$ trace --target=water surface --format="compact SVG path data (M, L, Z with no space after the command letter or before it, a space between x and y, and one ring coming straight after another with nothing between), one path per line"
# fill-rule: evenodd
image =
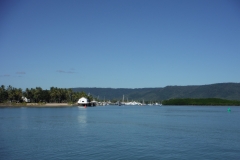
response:
M231 107L232 112L227 112L228 106L135 106L106 106L102 107L85 108L81 107L50 108L0 108L0 159L23 159L27 160L38 159L123 159L224 159L240 159L240 107Z

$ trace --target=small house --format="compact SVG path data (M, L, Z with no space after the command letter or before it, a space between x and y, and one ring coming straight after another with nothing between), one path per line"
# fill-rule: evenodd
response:
M77 103L80 105L88 105L89 103L87 98L83 97L79 99Z
M22 100L27 103L31 102L29 101L31 100L26 98L28 97L22 97Z

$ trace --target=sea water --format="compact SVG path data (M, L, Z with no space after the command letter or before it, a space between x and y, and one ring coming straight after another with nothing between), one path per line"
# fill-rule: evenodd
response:
M220 159L240 159L240 107L231 107L231 112L227 111L230 106L101 106L88 108L78 107L50 108L0 108L0 159L7 160L22 159L26 160L49 159L97 159L101 160L112 159L116 160L137 159Z

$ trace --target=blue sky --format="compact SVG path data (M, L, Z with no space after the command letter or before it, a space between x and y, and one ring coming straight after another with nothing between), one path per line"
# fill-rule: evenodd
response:
M17 88L30 88L41 87L46 90L53 86L62 88L81 87L142 88L147 87L164 87L170 85L200 85L227 82L240 82L240 1L228 0L69 0L8 0L0 2L0 84L6 86L11 85Z

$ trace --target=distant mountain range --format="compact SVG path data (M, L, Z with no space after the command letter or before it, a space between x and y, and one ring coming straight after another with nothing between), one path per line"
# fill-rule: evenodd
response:
M160 101L175 98L217 98L233 100L240 100L240 83L216 83L218 84L202 85L180 86L168 86L161 88L137 88L133 89L125 88L72 88L74 92L80 92L82 91L86 93L91 95L96 98L108 100L122 100L124 95L125 102L126 101L133 101L131 100L140 101L144 100L147 101Z

